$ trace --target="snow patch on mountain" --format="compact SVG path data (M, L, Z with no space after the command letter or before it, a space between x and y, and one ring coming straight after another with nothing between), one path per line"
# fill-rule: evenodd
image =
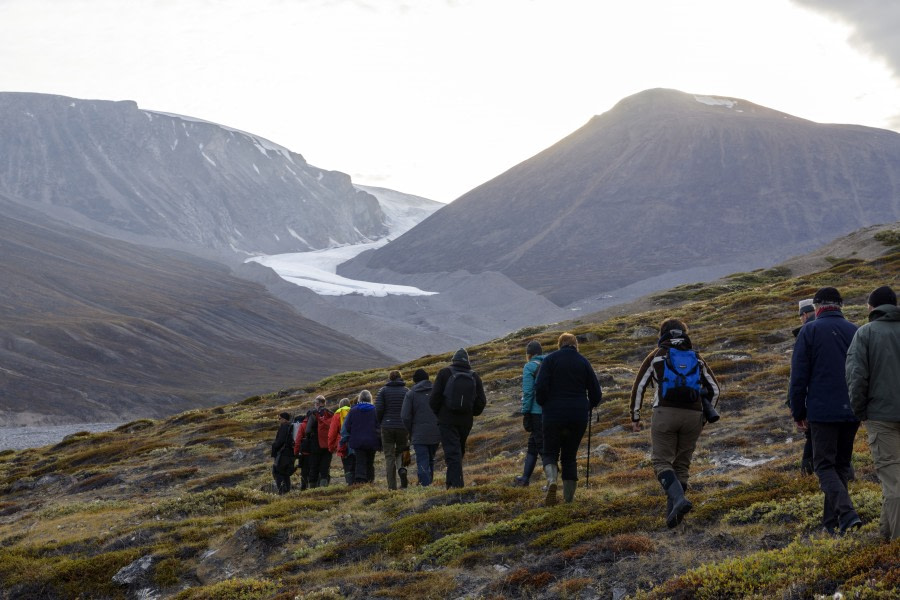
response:
M309 289L320 295L335 296L353 294L368 296L383 297L388 295L425 296L438 294L411 286L399 285L349 279L336 274L337 266L367 250L378 248L406 232L444 205L437 202L382 188L356 185L355 187L376 197L385 216L385 224L390 232L383 238L361 244L341 245L334 243L331 248L305 252L253 257L245 262L256 262L273 269L283 280ZM305 242L293 231L289 230L292 235Z

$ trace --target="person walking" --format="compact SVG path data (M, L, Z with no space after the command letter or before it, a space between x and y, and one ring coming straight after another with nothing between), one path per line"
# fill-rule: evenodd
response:
M827 532L845 534L848 530L859 528L862 523L853 505L848 489L851 472L851 460L855 436L860 424L850 405L846 376L847 352L858 327L845 319L842 310L843 300L838 290L833 287L822 287L814 296L816 319L802 327L795 342L791 363L790 396L792 416L800 430L810 429L813 446L813 464L824 498L822 524Z
M403 490L408 486L407 469L402 463L401 455L409 450L408 434L401 416L401 411L404 399L408 390L399 371L394 370L389 373L389 379L385 386L378 391L375 402L376 417L381 429L382 446L385 456L385 463L387 483L390 490L396 490L398 473L400 478L400 486Z
M514 478L514 485L522 487L529 485L531 477L538 460L543 451L543 431L542 408L535 400L535 380L544 356L541 344L536 340L530 340L526 347L526 362L523 368L522 385L522 401L523 427L525 431L529 433L527 449L522 475Z
M356 400L351 401L348 397L340 400L338 409L334 413L329 427L328 444L328 450L332 455L336 454L341 458L345 481L349 485L353 484L355 468L355 455L350 452L346 444L340 444L341 437L340 433L345 419L352 406L356 404Z
M471 367L468 352L463 348L459 348L452 357L450 365L441 369L436 376L429 399L429 406L437 417L446 468L446 476L445 483L447 488L460 488L464 486L462 462L465 454L467 439L473 425L475 416L481 415L486 405L486 399L481 378Z
M798 336L801 329L806 323L815 320L815 311L812 298L799 301L798 305L799 313L800 325L791 330L794 338ZM803 433L805 440L801 460L801 473L808 475L814 474L812 454L812 441L808 427ZM787 405L790 407L790 401L788 397Z
M291 476L295 470L294 464L295 460L291 438L291 415L286 412L279 413L278 428L275 439L271 446L271 455L273 459L272 473L279 496L285 494L291 490Z
M332 412L326 408L326 398L319 394L315 400L314 409L308 417L305 433L308 440L309 454L309 488L326 487L330 482L330 467L332 455L328 448L328 436Z
M883 501L880 519L880 535L889 540L900 538L900 312L895 291L887 285L872 291L867 301L869 311L868 322L856 331L847 353L846 374L851 407L856 417L866 423L867 435L874 465L882 487Z
M587 427L591 410L599 404L602 398L602 392L595 372L589 361L578 352L577 339L572 333L564 333L558 337L558 350L550 353L543 359L535 383L535 400L542 408L543 442L542 452L544 469L547 478L546 507L557 504L557 477L562 476L564 501L569 503L573 501L577 483L577 452Z
M417 469L418 482L419 486L430 486L433 480L434 459L440 440L440 432L436 415L429 406L429 400L433 386L429 380L427 372L420 368L415 371L413 378L414 385L406 394L402 404L401 415L403 423L410 435L410 442L414 450Z
M348 412L342 428L341 443L345 443L355 456L355 463L354 484L374 483L374 460L375 454L381 447L381 437L371 394L368 390L363 390L359 395L357 404Z
M651 434L651 462L656 476L667 496L666 525L670 528L677 526L692 508L692 503L686 498L692 457L705 422L703 407L704 398L713 407L717 404L720 390L717 380L708 366L693 348L687 325L681 320L669 317L660 324L657 348L650 352L640 366L631 390L630 408L633 433L641 431L643 399L649 385L655 389L652 405Z

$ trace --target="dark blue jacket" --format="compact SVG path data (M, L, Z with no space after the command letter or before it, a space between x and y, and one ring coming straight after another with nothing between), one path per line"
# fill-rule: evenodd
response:
M341 429L346 435L349 448L353 450L375 451L381 449L380 430L376 418L375 406L367 402L362 402L351 408Z
M792 415L795 421L806 420L813 422L844 422L857 420L851 408L845 374L846 356L857 327L845 319L840 310L820 312L815 320L804 325L800 331L795 342L791 363L790 400Z
M596 375L589 361L572 346L564 346L558 350L547 355L541 364L535 384L535 400L543 407L543 423L587 422L590 409L597 406L602 398L602 392Z

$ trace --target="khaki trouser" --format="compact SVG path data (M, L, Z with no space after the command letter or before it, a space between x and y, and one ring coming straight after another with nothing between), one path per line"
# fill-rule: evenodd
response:
M880 532L883 537L890 539L900 538L900 422L893 422L869 420L866 423L869 444L876 472L881 483L883 496L883 501L880 524Z
M663 471L674 470L679 481L684 485L688 481L691 459L703 427L703 417L702 412L695 410L657 406L653 409L651 425L651 462L657 476Z
M408 448L408 435L406 429L382 429L381 433L383 450L385 457L386 477L389 489L393 490L397 489L397 470L401 465L400 456L403 450Z

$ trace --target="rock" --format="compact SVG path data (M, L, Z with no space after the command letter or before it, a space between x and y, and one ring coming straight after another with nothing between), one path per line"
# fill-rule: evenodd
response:
M146 555L121 568L112 578L113 582L119 585L128 586L145 583L149 580L150 572L153 566L155 559L153 555Z
M605 437L613 435L624 432L625 428L621 425L617 425L613 427L600 432L597 435L601 437Z
M615 450L613 450L611 446L607 444L601 444L592 450L592 455L593 455L607 462L615 462L619 460L619 457Z
M630 337L634 339L649 337L656 337L658 329L645 326L635 328Z
M509 567L505 565L500 564L496 564L492 566L494 567L493 568L496 572L501 574L505 573L509 571Z
M617 587L612 589L612 600L621 600L626 597L628 593L626 588L621 588Z

